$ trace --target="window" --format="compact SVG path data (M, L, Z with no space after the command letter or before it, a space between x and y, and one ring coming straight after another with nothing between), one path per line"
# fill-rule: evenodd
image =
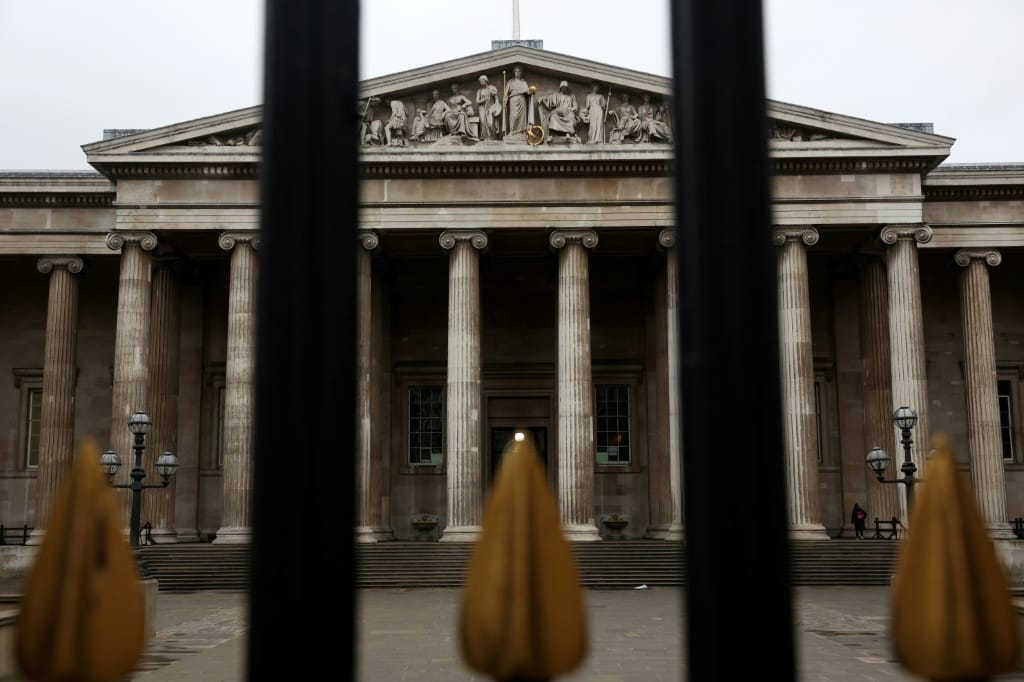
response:
M630 460L630 425L629 402L629 386L620 384L601 384L595 386L596 436L597 464L628 464Z
M30 388L27 393L28 402L25 429L26 434L25 443L25 468L36 468L39 464L39 453L41 424L42 388Z
M443 415L442 388L438 386L411 386L409 390L408 415L408 455L410 465L439 465L443 463Z
M1013 397L1012 393L1013 385L1012 380L1001 379L997 380L997 387L999 410L999 421L1003 460L1014 461L1015 457L1014 441L1015 437L1015 426L1013 416Z

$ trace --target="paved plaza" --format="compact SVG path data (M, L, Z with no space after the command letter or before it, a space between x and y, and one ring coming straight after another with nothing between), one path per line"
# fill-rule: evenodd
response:
M393 590L362 590L360 594L358 679L374 681L487 681L484 677L470 674L461 663L456 638L459 591L451 589ZM795 589L799 680L826 682L856 680L914 680L894 660L888 638L888 589L879 587L823 587ZM682 589L654 588L646 590L587 591L586 599L590 615L591 651L583 667L563 680L595 682L651 682L684 679L685 663L682 648ZM157 636L147 647L139 671L129 679L149 682L172 681L235 682L243 679L242 661L246 643L245 594L234 592L207 592L186 594L160 593ZM996 679L1024 681L1024 666L1016 673ZM736 648L742 654L742 642Z

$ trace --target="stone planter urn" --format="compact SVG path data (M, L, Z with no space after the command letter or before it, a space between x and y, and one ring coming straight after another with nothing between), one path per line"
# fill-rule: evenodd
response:
M607 539L623 539L622 531L629 523L627 518L618 514L612 514L603 518L602 523L608 531Z

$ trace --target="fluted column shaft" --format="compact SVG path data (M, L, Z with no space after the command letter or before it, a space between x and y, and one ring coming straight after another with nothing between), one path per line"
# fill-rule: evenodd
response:
M780 229L775 230L774 242L778 248L778 306L780 345L780 364L790 532L792 536L822 539L826 537L820 518L818 495L817 428L814 395L813 363L807 257L805 248L818 242L818 231L812 228Z
M681 540L684 530L682 512L683 501L681 411L679 346L679 300L678 255L676 251L676 230L666 229L659 232L659 243L667 250L666 259L666 297L668 401L668 432L669 466L671 501L671 522L665 540Z
M73 458L78 302L78 279L76 275L82 271L83 261L75 256L54 258L41 258L36 265L40 273L49 274L49 290L44 355L43 388L34 530L30 542L35 545L44 534L56 494Z
M381 484L380 463L373 460L372 441L373 426L372 419L373 390L372 363L372 252L379 244L379 237L371 231L359 232L359 243L357 262L357 373L356 457L359 499L356 537L358 542L376 542L383 533L381 513Z
M558 309L558 497L561 520L566 537L572 541L600 540L595 523L594 502L594 463L595 449L593 384L592 380L588 256L586 249L595 247L599 238L595 231L554 231L549 240L552 246L559 249Z
M960 290L964 345L964 374L966 394L969 450L974 491L983 520L994 536L1013 537L1008 521L1005 480L1000 427L994 333L988 268L1001 264L1001 254L994 250L960 250L955 255L956 263L964 268L960 276Z
M163 452L177 452L179 361L179 327L180 297L179 282L174 270L174 260L159 260L154 271L150 326L150 373L147 402L153 423L145 460L146 482L152 484L160 482L154 466L157 456ZM160 543L176 542L177 538L174 523L175 477L171 477L169 487L149 490L142 496L143 518L151 523L154 541Z
M108 247L121 252L115 343L110 447L126 463L116 477L116 483L129 483L129 473L134 461L133 437L128 428L128 419L136 411L148 411L149 348L152 272L152 258L150 252L156 247L157 239L151 232L115 232L108 235L106 241ZM120 493L123 518L127 529L130 521L132 493L123 489Z
M892 441L892 376L891 372L887 273L880 260L874 259L865 263L859 274L860 296L860 319L859 323L863 373L864 419L863 424L864 440L869 448L878 447L888 450ZM898 489L896 485L880 483L868 467L864 465L867 493L867 511L870 517L888 520L900 513Z
M221 525L214 542L225 544L247 544L251 538L252 504L252 440L258 257L259 237L254 233L223 233L218 240L221 248L231 252L225 380L223 500Z
M482 518L482 451L481 442L482 390L479 277L478 249L486 248L487 238L483 232L445 231L440 237L440 245L449 251L449 270L445 448L447 485L447 523L442 535L442 541L473 541L478 537Z
M928 452L931 437L928 416L928 401L924 341L923 318L917 244L931 241L932 228L921 225L903 226L888 226L881 231L881 240L888 246L886 258L889 288L889 325L892 381L892 413L900 406L910 406L919 416L912 434L913 442L911 456L917 468L917 477L924 477L924 453ZM904 451L899 431L893 427L890 444L895 466L893 476L902 476L898 472ZM906 524L906 497L904 487L899 485L903 512L902 517Z

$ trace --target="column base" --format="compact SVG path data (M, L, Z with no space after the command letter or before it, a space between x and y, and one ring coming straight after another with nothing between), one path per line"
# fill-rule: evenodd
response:
M644 537L648 539L663 540L669 535L669 524L658 524L649 526Z
M1013 531L1013 527L1008 523L1002 523L998 524L994 524L986 527L988 537L993 540L1015 540L1019 539Z
M482 531L482 526L457 526L453 527L448 527L444 529L438 542L458 542L469 543L477 541Z
M392 529L383 527L357 526L355 529L355 538L357 543L372 543L389 541L394 539Z
M668 528L667 535L661 539L668 541L673 541L677 542L685 539L685 526L678 523L672 523Z
M222 528L217 531L216 536L213 541L213 544L251 544L252 538L252 528Z
M37 546L42 544L46 534L46 529L35 529L30 532L25 544L29 546Z
M179 540L175 529L162 528L152 530L152 538L154 544L177 544ZM146 537L143 531L143 539Z
M790 526L788 534L790 540L801 540L828 541L830 538L827 533L825 527L819 524L805 524L807 525Z
M602 541L603 539L595 525L574 525L572 526L563 526L563 534L566 540L570 542L585 542Z

